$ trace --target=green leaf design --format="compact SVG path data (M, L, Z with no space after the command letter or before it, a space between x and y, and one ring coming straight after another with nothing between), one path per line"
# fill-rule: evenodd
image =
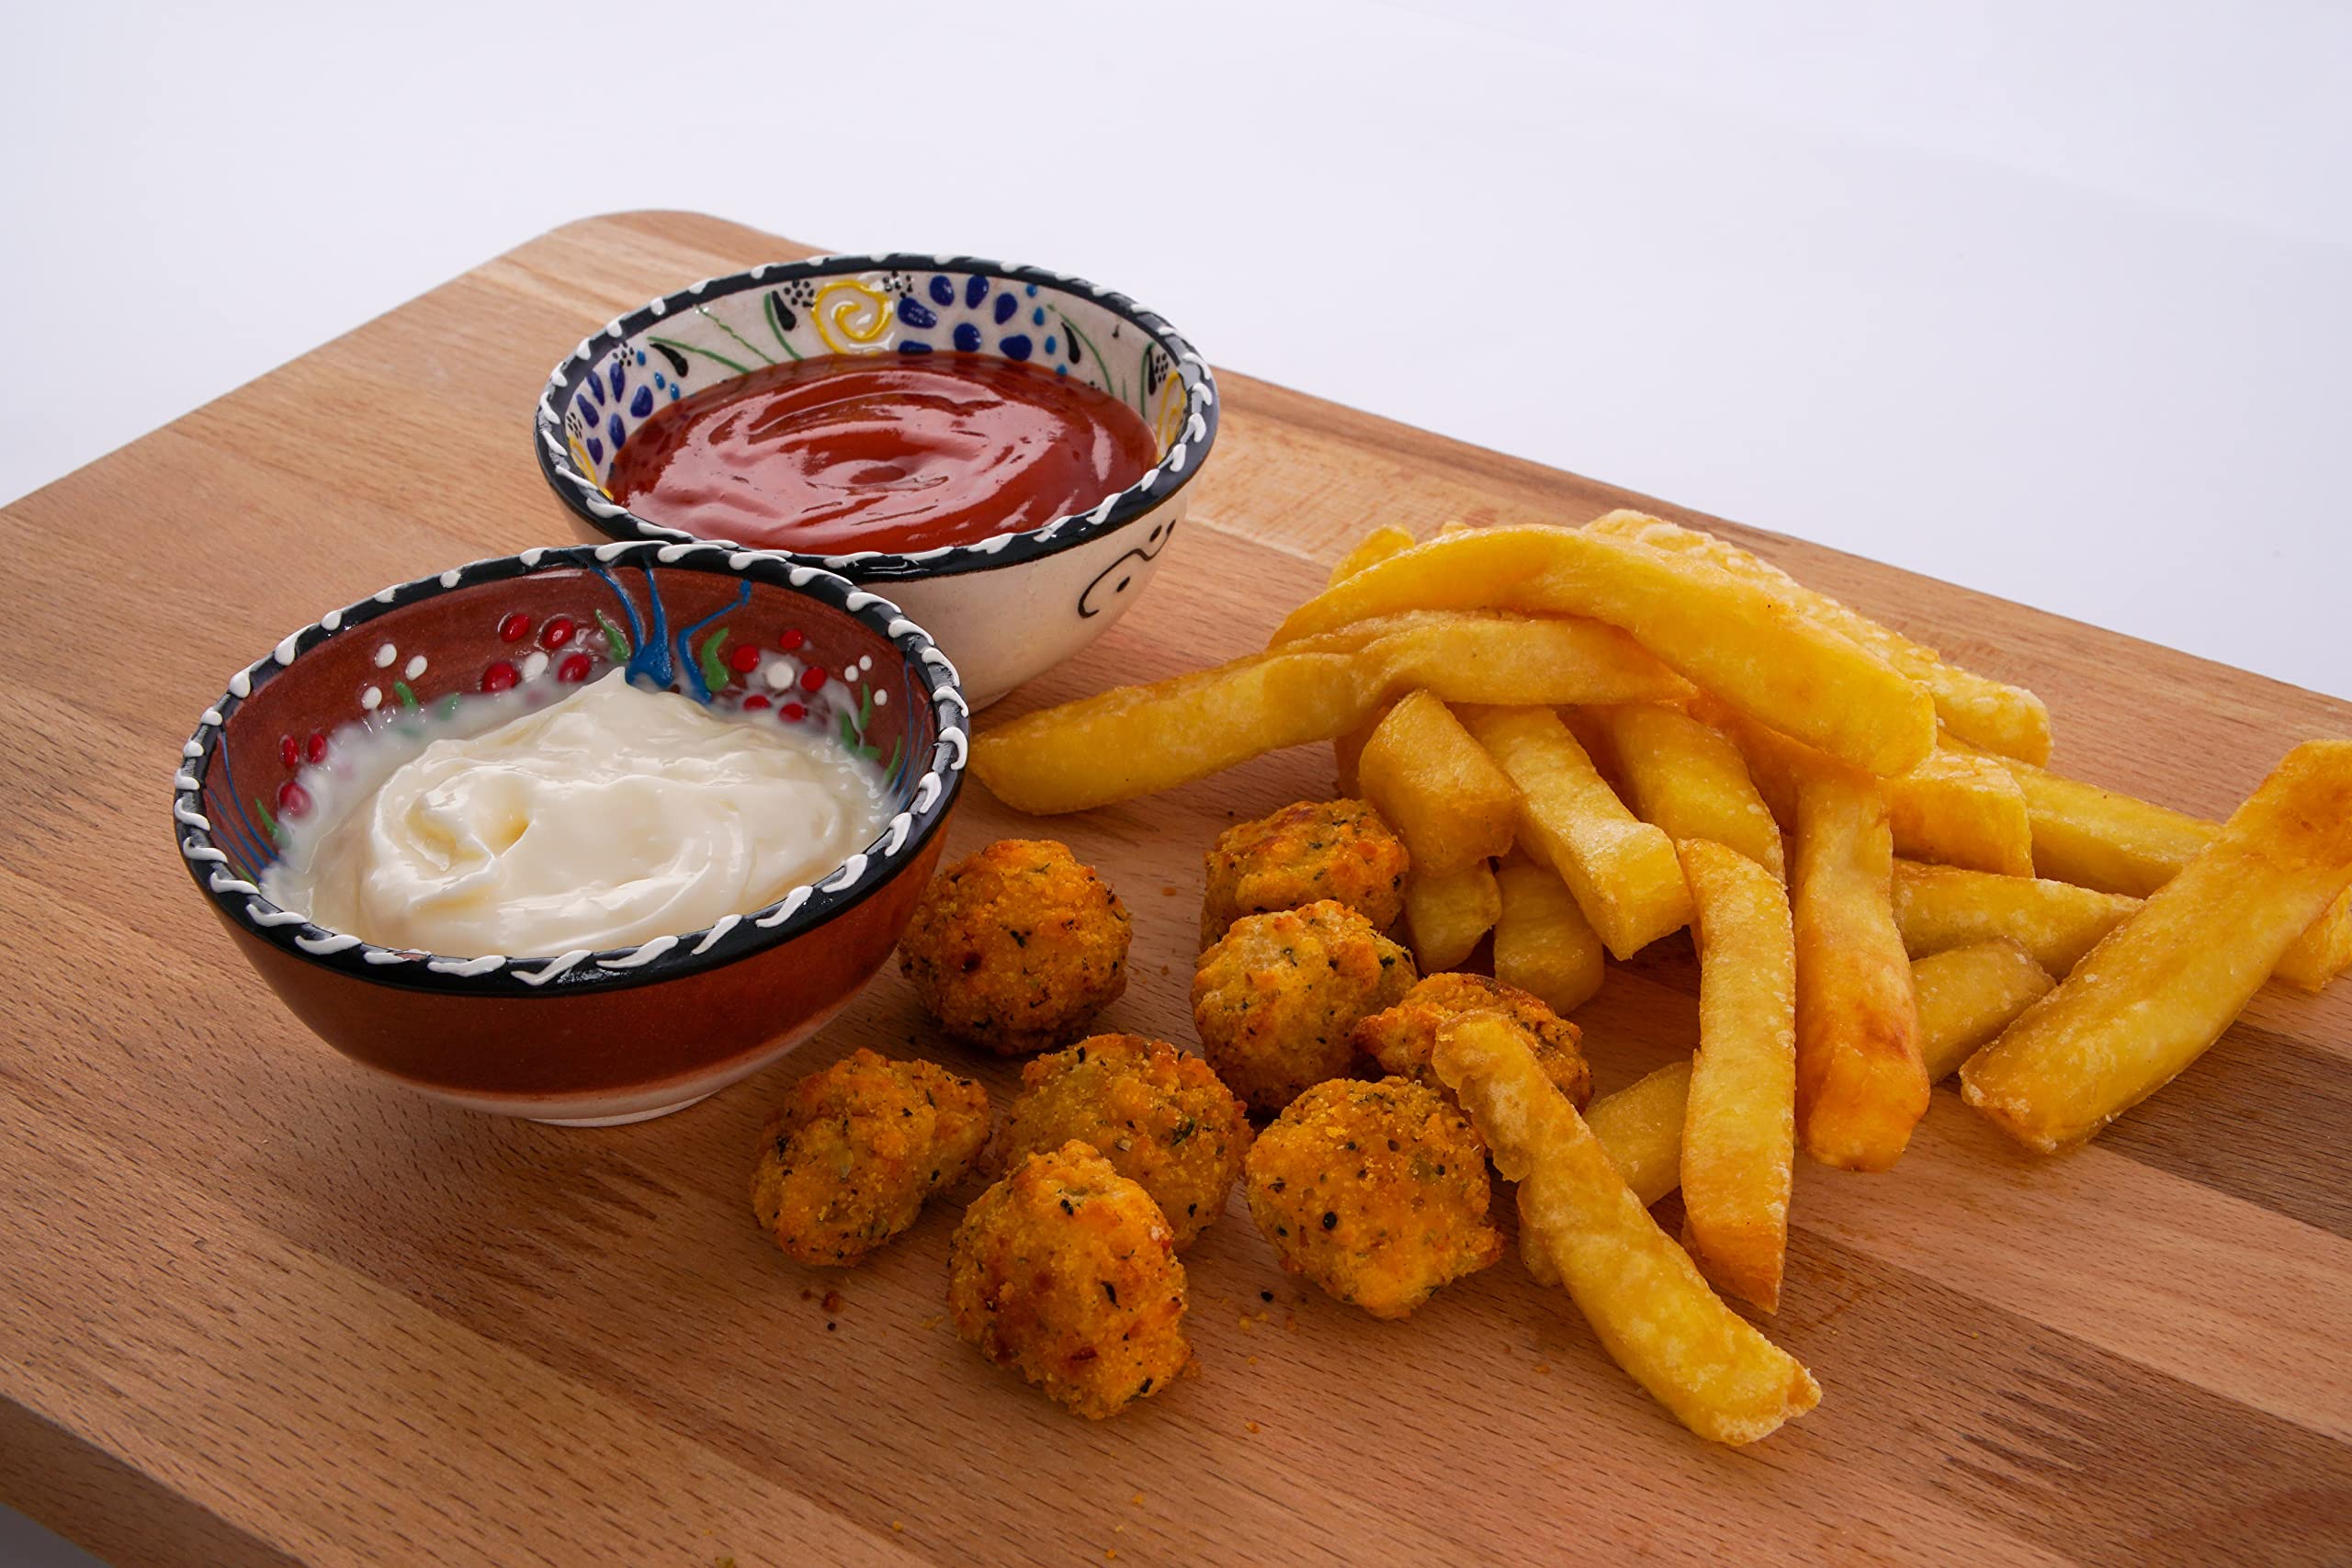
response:
M673 339L661 337L648 337L648 342L659 346L707 358L725 367L738 375L749 373L750 367L708 349Z
M271 838L282 847L288 843L288 834L260 797L256 796L252 801L254 814Z
M722 626L703 641L698 660L707 688L715 693L723 690L730 683L731 673L721 657L721 651L729 636L729 628Z
M413 690L406 681L397 681L394 684L395 693L403 709L413 711L418 708L419 703Z
M883 767L887 778L893 778L897 776L904 750L904 735L895 739L888 762Z
M775 294L772 289L763 300L763 314L780 346L797 362L805 357L789 342L785 326L777 315L777 302Z
M597 622L606 639L608 654L612 661L617 664L625 664L632 657L633 649L628 637L601 608L594 612Z

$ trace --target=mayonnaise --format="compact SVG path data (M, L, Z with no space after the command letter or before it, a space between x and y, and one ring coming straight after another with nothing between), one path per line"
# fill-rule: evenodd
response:
M753 911L829 872L876 837L885 814L882 773L815 728L715 713L684 695L637 689L616 670L569 696L479 732L425 739L395 728L336 738L334 761L304 775L314 804L306 818L286 822L291 841L262 883L268 898L320 925L379 944L452 955L535 955L630 945ZM514 693L467 702L492 705L490 718L518 705Z

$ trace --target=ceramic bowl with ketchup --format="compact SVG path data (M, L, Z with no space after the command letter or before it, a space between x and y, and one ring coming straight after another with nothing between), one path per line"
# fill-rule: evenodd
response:
M189 874L244 957L301 1022L347 1055L399 1083L473 1110L587 1126L640 1120L682 1108L768 1064L815 1032L859 990L890 954L936 860L965 770L968 714L952 663L890 602L823 570L766 553L640 541L523 551L400 585L322 616L236 674L184 747L172 800L173 833ZM381 946L272 904L264 893L291 813L305 809L301 769L325 762L334 737L370 734L377 723L455 710L466 695L545 680L585 682L612 669L638 683L653 663L712 701L732 682L742 707L786 723L803 716L747 682L766 671L744 650L786 649L814 704L828 682L854 681L861 701L819 716L825 738L872 758L881 781L882 830L844 862L763 908L610 950L509 955L435 953Z
M1166 321L1121 295L1059 274L966 257L874 254L771 265L695 284L613 320L555 368L537 411L536 450L548 482L593 539L727 542L787 553L893 599L931 631L956 662L977 707L1066 659L1107 628L1143 591L1186 510L1186 489L1207 457L1218 424L1215 383L1206 363Z

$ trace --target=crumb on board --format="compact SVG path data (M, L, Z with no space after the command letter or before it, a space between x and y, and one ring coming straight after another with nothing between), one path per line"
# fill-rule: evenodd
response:
M944 1320L945 1314L934 1314L920 1321L919 1326L925 1331L935 1330Z
M1180 890L1176 886L1163 886L1160 891L1163 897L1174 897L1178 895Z
M1259 1358L1255 1355L1251 1355L1247 1358L1247 1365L1255 1366L1259 1363Z
M902 1522L898 1520L892 1520L889 1527L894 1533L903 1533L905 1528Z
M803 1287L799 1293L799 1299L806 1301L816 1299L816 1293L812 1288Z
M822 1310L829 1314L840 1314L845 1302L838 1290L828 1290L820 1301Z
M1533 1371L1540 1375L1548 1375L1552 1371L1551 1365L1547 1362L1538 1362Z
M1245 1422L1245 1429L1249 1434L1255 1435L1261 1432L1261 1427L1259 1423L1253 1420Z
M1129 1501L1133 1506L1141 1506L1145 1502L1145 1494L1138 1492L1132 1495Z

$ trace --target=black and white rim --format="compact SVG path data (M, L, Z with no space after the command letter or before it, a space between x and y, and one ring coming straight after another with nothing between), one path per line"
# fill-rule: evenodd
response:
M888 254L830 256L756 266L743 272L703 280L616 318L583 342L551 372L535 414L535 451L547 481L566 504L594 528L616 540L707 541L642 518L609 498L594 477L582 470L566 444L560 412L607 351L676 310L740 292L791 281L866 272L946 271L1052 288L1085 298L1132 323L1167 353L1186 391L1186 409L1179 434L1159 462L1139 479L1085 512L1060 517L1035 528L910 554L868 551L840 555L793 555L859 583L931 578L1012 567L1107 535L1143 515L1189 482L1205 459L1217 430L1218 413L1214 377L1204 359L1165 320L1125 296L1068 275L969 256Z
M884 884L936 833L958 794L968 752L968 709L954 666L925 632L888 600L829 571L786 556L707 542L623 540L599 546L537 548L477 562L383 590L287 636L268 655L237 673L184 746L171 805L175 840L197 886L233 921L260 939L306 962L383 985L450 993L535 997L639 986L709 969L787 941L861 901ZM399 606L467 586L526 577L545 570L610 566L617 562L739 576L794 592L849 614L894 643L926 688L938 734L929 768L917 781L906 807L891 818L876 839L826 875L748 915L730 915L698 931L657 937L633 947L527 956L450 956L380 946L319 926L266 900L256 885L235 874L198 806L224 726L247 698L308 651Z

